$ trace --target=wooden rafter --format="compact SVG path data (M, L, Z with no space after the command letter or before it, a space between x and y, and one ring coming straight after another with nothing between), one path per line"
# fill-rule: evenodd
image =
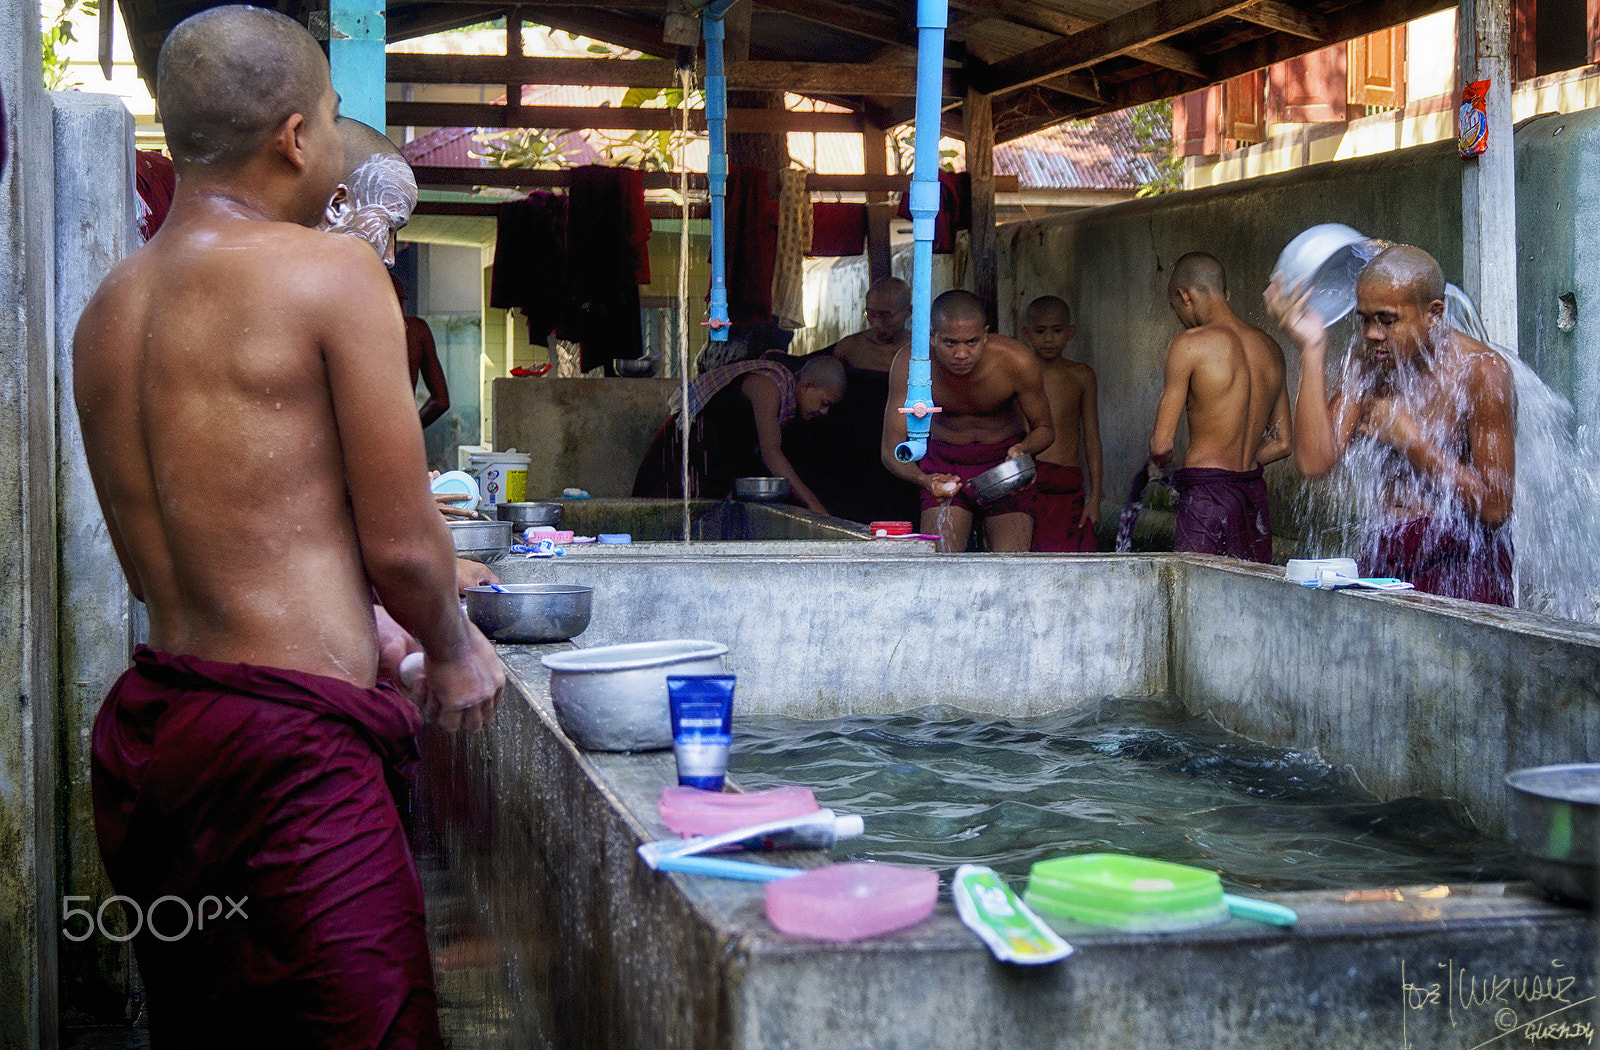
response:
M413 166L419 187L450 189L476 186L520 189L547 188L568 185L571 180L571 169L511 169L428 166ZM806 189L816 192L865 193L907 191L909 175L860 175L807 173ZM677 189L679 177L677 172L642 172L644 189ZM1020 184L1015 175L996 175L995 181L996 192L1016 192ZM691 190L703 191L707 189L706 175L692 172L689 177Z
M989 67L987 82L979 82L979 87L991 93L1014 90L1148 46L1212 21L1229 16L1256 0L1158 0L1152 3L1057 41L1037 47Z
M758 0L758 5L764 10L797 17L865 38L884 43L915 48L917 41L916 27L903 21L861 11L854 3L836 3L831 0Z
M556 58L390 53L386 76L391 83L466 84L495 84L510 83L643 88L662 88L676 86L675 64L667 60L563 57ZM915 94L915 67L892 64L871 64L756 61L729 64L727 70L730 90L781 90L804 94L866 95L905 98ZM945 96L955 97L965 92L956 75L946 74Z
M670 131L679 127L679 110L668 108L608 107L581 107L389 101L387 105L387 122L392 125L504 128L634 130ZM860 133L862 119L859 114L847 112L793 112L780 109L737 109L728 111L728 130L742 132L787 132ZM692 110L690 116L691 129L705 130L704 110Z
M1268 28L1318 42L1326 43L1330 40L1327 20L1321 16L1304 11L1276 0L1259 0L1254 4L1235 13L1236 18Z

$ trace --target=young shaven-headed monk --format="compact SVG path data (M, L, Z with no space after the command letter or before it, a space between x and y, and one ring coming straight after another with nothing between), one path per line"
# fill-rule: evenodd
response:
M1172 460L1179 418L1187 411L1190 437L1182 468L1172 473L1172 482L1179 499L1174 549L1266 562L1272 559L1270 518L1262 467L1289 455L1289 418L1283 352L1269 336L1238 318L1230 307L1223 265L1208 253L1192 252L1176 261L1168 284L1169 303L1185 329L1168 344L1163 394L1149 445L1152 462L1163 467Z
M440 1043L419 883L387 780L414 759L418 708L380 680L372 592L425 650L424 712L446 729L481 726L498 702L504 679L491 646L459 613L453 545L428 490L420 429L406 378L400 313L378 257L360 241L313 231L344 167L328 67L314 39L294 21L257 7L217 7L173 28L160 52L158 98L179 179L172 211L156 237L112 270L85 310L77 331L73 369L87 457L114 546L134 594L149 609L150 641L105 700L92 731L93 787L100 849L115 888L145 908L170 895L198 909L206 897L242 901L241 912L178 939L135 937L155 1046L433 1047Z
M906 402L910 347L897 354L891 374L890 395L885 410L880 454L887 469L922 489L921 531L941 535L940 551L962 551L976 515L982 514L991 551L1025 552L1032 539L1035 486L1031 484L981 507L969 492L965 482L1000 463L1026 453L1036 455L1053 444L1054 434L1038 361L1028 348L1015 339L989 333L983 303L969 291L951 290L936 298L931 307L930 340L932 395L943 411L933 417L927 453L919 463L900 463L893 449L907 438L906 417L897 410Z
M1089 365L1063 358L1064 349L1077 333L1068 304L1057 296L1036 297L1024 314L1023 339L1040 360L1045 392L1051 408L1055 442L1036 458L1037 492L1032 550L1040 552L1096 552L1095 528L1100 520L1102 449L1098 425L1096 379ZM1083 463L1087 464L1088 489L1085 493Z
M1514 604L1511 543L1507 524L1512 512L1515 465L1515 393L1509 365L1498 353L1445 321L1445 281L1436 260L1419 248L1395 244L1372 260L1358 278L1356 316L1360 342L1343 364L1331 398L1326 385L1326 336L1323 321L1309 305L1309 292L1293 300L1274 284L1267 292L1267 305L1304 355L1294 428L1295 462L1306 477L1325 477L1354 445L1364 445L1382 479L1383 508L1370 522L1358 562L1365 573L1406 579L1428 593L1506 606Z

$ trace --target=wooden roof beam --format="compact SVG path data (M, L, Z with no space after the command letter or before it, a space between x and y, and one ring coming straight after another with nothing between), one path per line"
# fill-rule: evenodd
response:
M461 84L495 84L508 83L646 88L663 88L677 85L673 62L655 59L505 57L494 55L393 54L388 55L387 80L396 83ZM803 94L862 95L907 98L915 95L915 67L906 65L761 61L728 63L727 72L730 89L787 91ZM957 76L946 73L944 93L948 98L965 95Z
M1324 44L1330 42L1328 20L1323 17L1274 0L1258 0L1258 2L1236 12L1234 18Z
M433 166L421 165L412 167L419 186L444 189L477 186L504 188L548 188L570 185L572 169L510 169ZM865 175L807 173L806 188L814 192L905 192L909 185L910 175L869 174ZM679 172L642 172L643 185L647 189L678 189ZM996 192L1016 192L1020 185L1016 175L996 175L994 179ZM689 181L692 190L703 191L707 189L706 174L690 172Z
M1070 97L1101 104L1105 101L1096 82L1086 77L1075 75L1065 75L1041 82L1040 86Z
M1065 38L1027 51L988 67L989 80L976 85L989 93L1010 91L1144 48L1199 26L1234 14L1257 0L1159 0ZM1204 75L1203 63L1195 66Z
M388 101L386 118L389 125L456 127L672 131L679 127L680 115L676 108L582 107ZM807 132L859 134L862 124L862 115L851 112L795 112L779 109L737 109L728 111L728 130L738 132ZM691 130L705 130L704 110L696 109L690 112Z
M831 0L758 0L760 8L773 13L789 15L824 25L830 28L887 44L914 48L918 45L916 28L903 21L863 12L854 3L836 3Z

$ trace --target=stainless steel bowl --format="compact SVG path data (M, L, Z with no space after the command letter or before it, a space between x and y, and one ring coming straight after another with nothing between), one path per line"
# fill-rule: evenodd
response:
M1587 904L1595 903L1597 864L1600 860L1597 838L1600 834L1600 764L1566 764L1515 770L1504 778L1508 787L1507 838L1518 851L1528 877L1555 897Z
M997 500L1034 482L1036 475L1036 466L1032 455L1023 454L1011 459L1004 461L972 478L968 483L977 499L986 502Z
M670 674L723 674L727 645L705 640L665 640L598 647L546 655L541 662L551 671L550 692L558 723L571 740L584 750L621 751L661 750L673 746L666 678Z
M591 617L593 588L588 586L559 584L504 584L496 587L486 586L468 587L465 592L468 618L492 641L528 643L567 641L586 630Z
M494 561L506 555L509 551L513 529L512 523L507 521L473 521L448 522L457 555L462 558L487 563Z
M512 522L515 532L531 526L559 526L562 516L562 505L554 502L516 502L496 505L496 516L501 521Z
M1308 286L1311 292L1311 306L1327 325L1332 325L1350 313L1355 307L1357 278L1364 267L1376 255L1379 244L1351 227L1336 223L1327 223L1308 228L1293 238L1280 254L1272 273L1289 292Z
M612 366L617 375L624 377L648 377L654 375L656 368L656 361L654 357L646 357L630 359L613 359Z
M788 479L781 477L743 477L734 479L734 495L741 500L762 501L770 501L784 498L790 493L790 484Z

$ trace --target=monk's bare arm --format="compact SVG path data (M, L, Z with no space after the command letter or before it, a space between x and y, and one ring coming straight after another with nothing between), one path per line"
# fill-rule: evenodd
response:
M1258 450L1256 463L1261 467L1288 457L1291 451L1291 420L1287 388L1284 386L1279 389L1268 425L1265 440Z
M446 729L480 724L498 700L503 679L491 646L463 618L456 595L454 546L429 490L420 426L408 380L403 320L378 258L358 240L329 236L321 262L328 267L318 326L356 530L365 569L386 610L423 646L430 702L437 705L439 723Z
M775 383L766 377L752 374L746 377L741 384L741 391L752 406L761 457L770 476L787 478L793 494L807 509L824 514L829 512L805 483L782 451L782 430L779 420L780 393Z
M906 348L897 353L890 370L888 395L886 399L880 451L880 457L885 469L895 476L924 490L938 494L932 486L940 482L959 481L954 475L929 475L917 463L902 463L895 457L895 448L908 438L907 416L897 410L905 404L907 398L910 349Z
M1102 485L1103 451L1098 422L1097 395L1097 380L1092 370L1085 366L1085 379L1081 388L1080 417L1083 436L1085 461L1089 484L1085 497L1085 505L1079 524L1099 522Z
M1163 392L1160 399L1155 423L1149 442L1150 458L1158 465L1165 466L1172 460L1177 431L1186 404L1190 380L1194 369L1194 355L1188 333L1179 333L1169 344L1164 370Z
M1034 455L1043 452L1055 442L1052 412L1044 391L1042 371L1038 359L1019 343L1009 359L1015 374L1017 404L1029 428L1023 439L1008 449L1008 459L1024 454Z
M407 320L408 338L416 341L420 351L420 365L419 378L429 395L418 411L421 425L424 429L445 413L451 407L446 378L437 351L435 340L427 323L418 317Z

